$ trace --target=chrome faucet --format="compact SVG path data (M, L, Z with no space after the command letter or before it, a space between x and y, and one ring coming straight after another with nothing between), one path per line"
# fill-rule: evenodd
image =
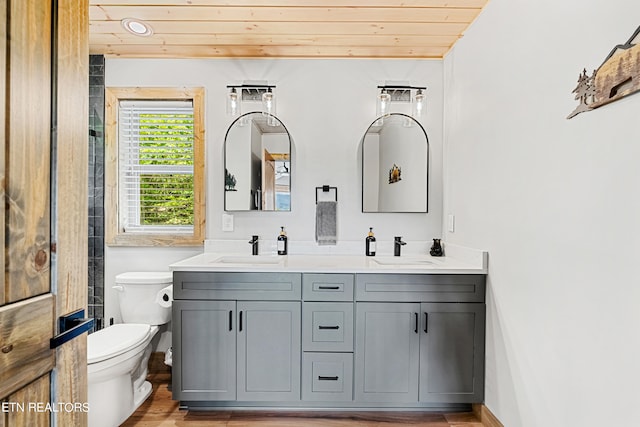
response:
M252 255L258 255L258 244L259 236L257 235L253 235L251 240L248 243L252 245Z
M402 237L398 236L394 237L394 256L400 256L401 254L401 246L407 245L406 244L406 242L402 241Z

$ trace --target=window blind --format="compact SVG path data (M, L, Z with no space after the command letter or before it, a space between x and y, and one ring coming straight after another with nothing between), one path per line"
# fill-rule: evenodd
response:
M193 232L194 214L193 182L194 126L193 103L189 101L147 100L124 100L119 103L118 143L119 153L119 178L120 224L125 232L189 232Z

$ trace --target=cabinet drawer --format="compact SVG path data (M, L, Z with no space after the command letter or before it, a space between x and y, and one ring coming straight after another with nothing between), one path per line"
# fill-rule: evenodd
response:
M315 303L305 302L303 305L303 351L353 351L353 303Z
M434 275L412 274L356 274L356 301L408 302L485 302L485 275Z
M198 272L174 272L173 281L174 299L239 300L299 300L301 296L301 273L286 273Z
M304 274L302 279L303 283L303 299L307 301L353 301L354 274Z
M353 353L303 353L302 384L302 399L308 401L351 401L353 398Z

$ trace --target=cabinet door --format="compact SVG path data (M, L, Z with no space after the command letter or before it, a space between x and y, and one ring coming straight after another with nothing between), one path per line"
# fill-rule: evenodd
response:
M173 334L173 383L172 388L174 400L194 401L199 400L236 400L236 334L234 321L236 301L173 301L173 327L176 332Z
M484 346L485 324L485 305L476 303L422 303L421 308L422 320L420 346L420 402L477 403L483 401L484 385Z
M356 303L355 391L355 401L382 402L418 402L419 327L418 323L420 303Z
M291 401L300 399L301 337L301 302L238 302L238 365L237 369L238 380L237 399L244 401L261 401L286 400Z

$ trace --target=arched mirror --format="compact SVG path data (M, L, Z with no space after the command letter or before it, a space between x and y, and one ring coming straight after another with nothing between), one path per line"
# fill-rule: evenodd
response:
M266 115L261 112L251 112L241 116L232 123L226 133L224 148L225 180L224 184L225 194L225 211L246 211L253 210L276 211L290 211L291 177L291 138L286 128L279 119L272 115Z
M409 212L419 213L428 211L428 165L429 145L427 135L422 125L410 116L398 113L394 113L379 118L371 124L365 133L362 140L362 212Z

